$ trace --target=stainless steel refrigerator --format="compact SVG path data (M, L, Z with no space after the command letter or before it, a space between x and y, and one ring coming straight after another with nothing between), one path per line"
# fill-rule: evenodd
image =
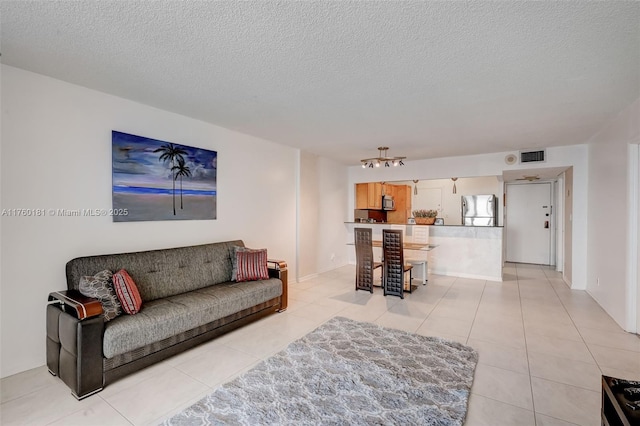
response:
M498 208L496 196L492 194L493 195L469 195L461 197L462 211L462 224L466 226L498 226L498 222L497 218Z

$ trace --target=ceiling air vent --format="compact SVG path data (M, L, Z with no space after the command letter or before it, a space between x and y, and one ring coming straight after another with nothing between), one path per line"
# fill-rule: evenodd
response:
M520 151L520 163L541 162L545 162L546 156L545 150L537 150L535 151Z

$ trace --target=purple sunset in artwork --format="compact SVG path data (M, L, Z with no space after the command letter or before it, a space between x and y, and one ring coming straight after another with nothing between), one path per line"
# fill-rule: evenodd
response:
M113 220L117 222L126 221L191 220L209 220L216 219L217 192L217 152L114 131L112 135L112 183L113 209L127 214L114 215Z

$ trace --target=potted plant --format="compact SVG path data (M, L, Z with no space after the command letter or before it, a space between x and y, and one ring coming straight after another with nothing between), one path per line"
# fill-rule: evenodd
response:
M430 225L434 224L436 218L438 213L437 210L425 209L421 209L413 211L413 215L417 224L424 225Z

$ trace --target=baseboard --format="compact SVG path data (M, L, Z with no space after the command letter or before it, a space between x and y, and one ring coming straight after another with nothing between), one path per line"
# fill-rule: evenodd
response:
M322 270L319 271L319 274L332 271L340 268L345 266L349 264L350 263L345 262L345 263L339 265L333 266L335 267L326 268Z
M347 262L342 264L334 266L335 267L326 268L322 270L320 270L316 273L307 275L303 277L298 278L297 281L299 283L313 279L318 277L322 274L328 272L333 271L340 268L350 264L352 264Z
M490 281L499 282L503 282L503 276L498 277L494 276L487 276L474 274L458 273L453 273L449 271L440 271L436 269L429 269L429 274L433 274L453 277L474 279Z
M303 277L299 277L297 280L298 284L299 283L313 279L318 277L319 275L319 273L314 273L316 274L310 274Z

